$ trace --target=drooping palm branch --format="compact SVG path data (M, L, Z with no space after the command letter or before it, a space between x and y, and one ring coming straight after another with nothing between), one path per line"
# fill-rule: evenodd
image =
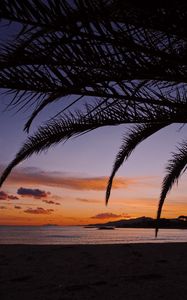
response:
M84 133L102 126L139 123L126 138L117 156L108 185L107 194L107 202L109 197L113 179L118 169L138 144L153 133L172 123L187 123L187 103L186 99L187 85L186 51L187 47L187 33L186 29L187 9L187 4L182 1L176 1L167 8L160 4L141 2L145 7L140 7L138 1L104 0L85 1L81 0L69 0L57 1L53 0L39 1L32 0L24 1L1 0L0 9L0 20L17 26L17 32L13 32L17 38L0 44L0 86L12 99L7 106L17 110L34 107L28 120L25 125L25 130L29 131L32 122L45 107L57 101L61 103L61 109L55 118L49 121L27 140L15 158L2 175L1 183L5 180L13 167L26 158L72 136ZM68 95L75 97L70 102L64 101ZM162 206L160 203L157 219L159 220ZM75 114L75 109L78 104L80 112ZM170 188L175 180L171 179ZM175 167L171 175L175 176ZM167 193L161 198L163 202Z
M119 168L120 168L124 161L128 159L132 152L136 147L140 143L144 140L149 137L156 132L165 127L169 125L169 123L149 123L147 124L139 125L134 127L130 130L129 134L125 136L124 140L116 157L113 167L112 172L108 181L106 192L106 203L107 205L110 196L113 180Z
M178 153L173 153L173 157L169 160L168 165L166 169L167 174L163 180L162 187L159 204L157 213L157 217L156 236L157 236L159 225L159 221L161 214L162 208L167 195L167 194L172 187L175 182L177 183L180 176L186 171L187 159L187 143L183 142L178 149Z
M185 22L185 12L184 7L177 4L177 11L175 5L168 10L158 6L153 9L149 7L145 10L136 7L137 2L133 4L121 1L59 1L27 1L23 2L3 0L0 9L0 17L6 20L19 23L23 30L19 35L17 40L2 47L2 54L0 58L0 86L9 90L15 95L11 104L21 108L33 102L36 104L36 108L27 123L25 129L29 130L32 121L45 106L68 95L76 95L86 97L97 97L101 101L109 99L121 99L128 104L129 100L136 103L138 97L146 103L151 96L160 106L165 99L175 105L183 99L171 99L171 91L180 90L180 95L184 92L186 80L186 47L184 26Z
M180 114L176 113L176 111L172 109L168 110L164 110L156 106L154 110L151 111L145 110L141 106L136 116L132 117L128 112L126 105L118 101L108 105L109 107L102 108L99 106L97 110L93 110L91 104L85 113L80 112L50 120L49 122L39 128L37 132L32 136L30 136L17 154L15 158L5 170L0 179L0 187L4 181L14 167L22 161L29 157L34 153L38 153L49 148L53 145L66 140L70 138L87 132L103 126L138 123L149 123L146 125L139 126L130 134L130 138L125 141L130 144L126 148L128 157L139 142L164 127L170 124L174 118L177 120L181 118Z
M62 141L97 128L100 127L112 125L117 125L131 123L153 123L150 125L145 125L140 128L140 132L134 133L134 142L132 137L131 143L134 143L134 147L142 140L163 127L170 124L174 117L177 120L181 118L180 114L178 115L174 109L164 111L156 106L155 110L149 111L141 108L137 115L132 118L128 113L126 105L118 102L110 104L108 108L102 109L100 106L95 112L90 105L86 113L77 112L77 113L51 120L44 125L40 127L34 135L29 137L18 153L15 158L5 170L0 179L0 187L4 181L14 167L22 161L29 157L34 153L38 153L49 148L49 147ZM112 112L108 110L112 107ZM131 150L133 150L132 144L131 146Z

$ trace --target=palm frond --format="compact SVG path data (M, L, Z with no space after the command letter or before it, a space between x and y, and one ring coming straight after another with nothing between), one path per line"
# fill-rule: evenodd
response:
M169 161L167 168L166 167L167 174L163 180L162 187L159 204L158 206L157 217L157 223L155 235L157 236L159 225L159 221L161 214L163 205L165 200L168 193L171 189L174 183L177 182L182 173L186 172L187 158L187 142L183 142L178 148L178 152L177 153L173 153L173 157Z
M89 120L89 122L84 121L80 116L79 120L72 115L71 118L69 117L61 119L53 120L46 124L40 127L36 133L32 136L28 137L26 141L23 145L13 161L10 163L3 173L0 179L0 187L10 173L12 169L22 161L26 159L35 153L39 153L64 140L64 141L68 139L73 136L80 134L89 130L92 130L98 127L96 121Z
M159 123L153 124L155 123L151 124L147 124L137 125L126 134L122 144L118 153L116 157L110 177L108 181L106 192L106 203L107 205L110 196L113 180L115 176L116 173L125 160L127 160L132 152L138 145L140 143L144 140L163 128L171 124L167 123Z
M29 157L34 153L38 153L49 148L53 145L57 144L70 138L77 135L82 134L100 127L113 125L112 126L123 124L147 122L152 122L157 124L161 122L165 123L171 119L172 119L172 113L165 112L162 114L159 109L151 112L141 109L141 115L140 113L136 116L132 116L130 112L129 115L126 107L121 104L117 102L111 111L106 109L103 111L100 107L97 113L91 113L89 108L87 109L87 113L83 113L79 112L72 114L72 113L67 116L59 117L46 123L46 124L40 127L36 133L28 138L18 153L15 158L9 165L4 172L0 180L0 184L2 184L13 168L22 161Z
M149 101L151 97L156 101L160 93L161 102L157 100L157 105L162 105L163 101L177 105L180 101L171 101L173 87L184 91L183 96L186 90L186 32L183 28L186 20L186 11L180 1L171 5L170 9L158 6L148 7L145 11L132 3L124 3L120 0L116 1L111 0L105 1L72 1L64 0L61 4L54 0L40 1L26 1L22 3L18 1L2 0L0 10L0 17L11 22L17 22L23 27L16 40L7 42L3 45L0 57L0 87L13 90L15 94L15 103L21 107L25 107L25 98L32 93L34 95L43 93L43 101L35 108L31 118L28 122L27 130L35 116L47 105L58 99L63 99L67 95L98 97L102 103L104 99L115 98L124 98L126 103L138 101L133 92L139 86L137 96L143 98L143 102ZM35 104L35 97L31 97L30 101Z
M109 198L113 179L118 169L139 143L155 132L172 123L187 123L187 63L186 59L187 39L186 23L187 15L187 4L182 1L173 1L168 9L164 4L155 2L148 6L146 1L141 2L142 8L137 1L110 0L96 0L92 1L76 0L45 0L37 1L1 0L0 11L0 24L6 22L11 26L16 24L15 37L0 44L0 88L8 95L12 97L6 108L19 111L23 109L33 109L24 129L28 131L33 121L45 107L57 101L61 101L62 106L56 116L40 127L36 133L28 138L14 159L4 172L0 180L1 184L17 164L30 156L34 153L38 153L60 142L103 126L139 123L132 130L125 139L116 158L108 184L106 196L106 202ZM185 167L187 147L184 143L181 150L171 159L163 184L157 217L158 221L166 195ZM75 106L81 98L80 107L81 111L74 113ZM65 103L64 98L70 95L76 98Z

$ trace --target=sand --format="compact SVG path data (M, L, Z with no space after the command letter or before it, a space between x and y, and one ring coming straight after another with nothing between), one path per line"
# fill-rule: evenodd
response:
M176 244L139 244L105 245L45 246L25 245L0 245L0 299L3 300L39 300L37 299L45 300L50 299L54 300L75 299L87 300L92 299L123 299L127 300L132 299L144 300L161 299L173 299L178 300L187 299L187 243L178 243Z

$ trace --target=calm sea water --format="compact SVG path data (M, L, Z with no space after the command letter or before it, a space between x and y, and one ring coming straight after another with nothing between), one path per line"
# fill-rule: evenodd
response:
M113 244L136 243L151 243L174 242L187 242L187 230L177 229L160 229L158 238L155 240L154 233L154 229L147 229L125 228L117 228L114 230L99 230L95 228L86 228L79 226L71 226L67 227L57 226L43 226L39 227L29 226L0 226L0 244L59 244L63 245L72 244Z

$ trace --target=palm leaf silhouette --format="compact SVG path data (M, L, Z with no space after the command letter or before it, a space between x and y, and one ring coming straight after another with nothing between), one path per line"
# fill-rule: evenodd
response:
M49 0L43 1L18 1L2 0L0 7L0 18L3 24L7 22L10 27L15 24L18 29L15 33L15 39L5 41L0 46L0 85L4 93L12 97L6 107L19 111L27 108L30 112L30 116L23 128L28 132L33 121L39 115L42 110L57 101L61 102L61 107L57 114L41 126L36 133L28 138L12 162L4 172L1 178L1 184L14 167L21 161L57 143L86 132L103 126L138 123L127 136L117 156L108 185L106 198L108 202L113 179L118 169L140 142L163 127L173 123L187 123L187 103L186 99L187 85L186 51L187 47L186 37L187 4L182 1L171 3L169 8L159 3L152 3L150 7L144 0L144 9L135 1L128 2L120 0L102 0L86 1L78 0L70 1L66 0L62 1ZM177 169L173 168L170 176L164 179L163 188L158 216L159 220L163 202L167 193L168 182L174 180ZM67 103L67 96L74 97ZM79 113L74 112L79 104Z
M113 114L109 114L106 110L103 111L99 106L98 112L93 112L91 106L87 111L86 115L79 112L73 115L64 117L59 117L46 123L45 125L41 126L36 133L28 138L20 150L17 154L15 158L4 171L0 179L0 187L13 168L21 162L35 153L40 153L40 152L49 148L53 145L63 141L65 141L74 136L82 134L100 127L112 125L117 125L121 124L134 123L136 120L127 114L124 116L124 111L126 111L126 107L124 107L118 103L114 103L115 111L113 107ZM144 120L149 121L153 121L158 122L160 119L161 125L160 123L153 125L142 126L139 133L133 133L135 141L130 141L136 146L138 142L140 142L142 130L144 134L144 138L157 131L170 123L166 121L171 119L173 115L173 112L161 114L159 109L154 112L150 112L147 116L143 110L142 115L138 114L137 119L138 123Z
M183 142L178 149L178 153L174 153L172 159L169 160L166 170L168 172L163 180L162 187L159 204L157 213L157 217L156 236L157 236L159 225L159 221L161 214L162 208L167 195L167 194L172 187L175 182L178 182L180 175L186 171L187 159L187 143Z
M7 0L3 0L0 9L0 17L5 20L18 22L22 28L17 40L4 46L0 60L0 86L11 90L14 96L12 105L24 107L33 103L39 103L24 128L28 131L32 121L45 106L68 95L95 97L101 101L111 99L123 99L127 104L131 101L136 102L139 96L145 104L152 97L156 105L163 105L163 101L175 106L184 100L182 94L185 94L186 71L185 67L186 63L185 53L186 47L184 26L185 22L185 9L177 3L177 11L175 5L168 10L157 7L143 11L132 4L123 4L123 1L97 1L91 2L81 1L57 3L53 1L35 3L28 1L27 5L16 1L12 3ZM175 95L171 96L171 92L175 93L175 90L180 90L178 102ZM137 90L137 86L142 88Z
M154 124L147 124L139 125L130 130L130 131L127 136L125 136L124 140L116 157L113 167L112 172L108 181L106 192L106 203L107 205L110 196L113 180L115 176L116 173L125 160L127 160L132 152L136 147L137 145L150 136L161 129L169 125L169 123L157 123L159 124L152 123Z

